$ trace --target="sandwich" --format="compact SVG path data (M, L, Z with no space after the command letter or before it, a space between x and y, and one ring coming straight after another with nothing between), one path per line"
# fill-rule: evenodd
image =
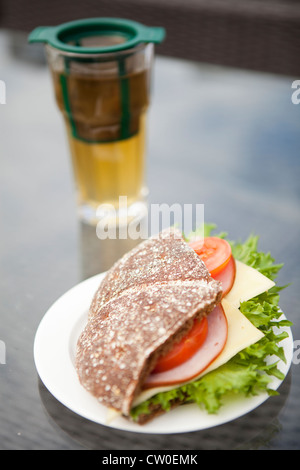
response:
M262 390L275 393L268 389L268 374L281 375L275 364L270 367L264 361L266 355L274 353L282 359L283 353L277 342L285 336L270 341L269 322L280 315L275 304L277 293L275 283L271 278L281 267L274 265L272 258L263 259L268 276L240 260L245 254L240 245L232 246L223 235L214 237L206 236L203 243L194 232L188 241L176 228L170 228L143 242L124 256L107 272L91 302L87 323L78 340L76 355L76 369L80 383L113 414L121 415L142 425L159 415L187 402L194 401L209 412L218 412L224 393L237 392L237 383L243 393L250 394ZM272 307L267 322L265 313L256 317L265 317L259 327L257 318L253 323L250 301L265 295L264 303ZM251 309L249 315L241 312L246 306ZM257 251L252 241L251 252ZM220 384L220 377L225 378L225 383ZM268 294L273 301L268 304ZM237 380L232 379L235 373Z

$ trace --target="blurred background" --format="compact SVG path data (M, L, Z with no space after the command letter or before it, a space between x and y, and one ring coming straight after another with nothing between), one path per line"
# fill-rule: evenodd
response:
M56 105L43 45L27 43L28 33L39 25L55 25L83 17L104 16L128 18L153 26L163 26L167 33L165 41L156 47L152 97L148 127L148 143L147 175L150 203L180 203L205 204L205 219L229 231L232 237L245 237L251 230L260 233L270 241L282 216L281 224L298 222L299 184L299 106L292 103L292 84L300 75L300 6L296 0L187 0L128 0L72 2L67 0L51 1L0 0L0 77L6 84L7 104L0 107L1 192L3 231L7 230L6 242L11 244L9 251L13 252L27 242L35 251L37 243L48 243L50 236L67 237L67 247L52 240L52 250L69 249L83 237L89 240L82 248L84 253L99 246L94 228L78 226L75 207L72 169L61 117ZM105 269L129 246L116 245L103 264ZM242 225L237 223L237 214L242 207L246 216ZM102 265L91 268L87 275L99 270ZM107 252L107 248L101 250L98 258ZM273 247L278 250L277 241ZM86 264L91 267L91 259Z
M29 32L37 26L54 25L81 18L106 16L128 18L148 25L166 27L166 40L156 48L152 98L149 119L147 174L150 203L205 204L205 222L213 222L233 239L245 239L251 231L260 235L260 248L271 253L284 267L279 278L281 284L293 283L291 287L282 293L282 308L295 323L294 338L300 338L300 327L298 323L300 281L299 263L300 215L300 163L300 106L292 102L292 83L300 77L300 3L296 0L90 0L83 2L64 0L0 0L0 79L6 83L6 105L0 105L0 290L2 308L0 330L0 339L7 343L9 366L1 370L6 377L4 395L12 410L9 416L0 404L2 447L74 448L74 442L54 431L37 406L29 424L24 418L25 409L36 403L35 374L31 351L36 327L45 312L58 297L81 280L106 269L133 245L130 241L100 244L94 228L80 223L77 218L71 165L62 120L57 108L43 46L26 44ZM293 393L280 438L272 437L273 448L296 447L295 436L299 435L299 427L290 410L298 408L299 380L295 380ZM21 380L23 389L23 404L19 403L12 390ZM15 336L16 317L20 334ZM233 436L228 448L235 445ZM221 439L214 447L222 447Z
M50 2L38 0L1 0L0 21L1 28L28 33L38 25L54 25L82 18L111 16L131 19L148 25L163 26L167 29L167 41L159 48L159 53L168 56L203 62L291 75L299 73L298 53L300 45L299 30L300 13L298 0L187 0L183 2L179 0L100 0L88 0L84 2L73 2L69 0L54 0Z

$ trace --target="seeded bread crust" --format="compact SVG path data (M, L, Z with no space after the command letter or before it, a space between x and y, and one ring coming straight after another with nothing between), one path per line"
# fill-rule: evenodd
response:
M77 346L76 367L81 384L103 404L129 416L132 403L141 390L146 378L154 367L158 357L164 354L191 329L195 319L208 315L221 300L222 292L220 283L212 279L200 258L186 243L179 232L175 230L167 230L152 238L143 242L117 262L106 275L93 298L89 313L88 323L79 338Z

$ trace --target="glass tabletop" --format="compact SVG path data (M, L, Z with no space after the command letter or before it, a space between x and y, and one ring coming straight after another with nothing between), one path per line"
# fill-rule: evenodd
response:
M0 142L1 160L0 183L0 305L0 448L19 450L120 450L175 449L179 450L242 449L299 449L300 431L299 393L300 389L299 347L300 327L298 318L300 281L299 260L300 213L299 198L299 169L300 131L299 106L292 102L292 83L297 77L278 76L159 57L155 60L153 96L149 120L147 172L150 204L204 204L205 221L214 223L232 239L246 239L251 232L259 235L261 251L269 251L278 263L285 263L277 279L280 285L291 285L282 291L280 305L287 318L293 322L294 355L290 371L279 389L280 393L246 415L225 424L205 430L171 435L140 434L108 428L80 417L55 399L39 379L34 363L33 346L36 330L47 310L67 290L93 275L105 271L137 242L133 240L99 240L94 227L80 222L77 217L72 174L62 122L54 101L50 75L45 65L19 59L10 53L7 34L0 32L1 80L6 84L6 104L0 104Z

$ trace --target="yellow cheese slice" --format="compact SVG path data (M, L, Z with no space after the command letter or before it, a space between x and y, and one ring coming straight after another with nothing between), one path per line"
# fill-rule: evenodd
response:
M239 309L234 306L225 298L222 300L222 304L228 323L228 336L226 344L222 352L212 364L200 374L190 381L194 381L211 371L226 363L241 350L257 342L264 336L262 332L255 327L253 325L240 311ZM135 400L132 406L135 406L157 394L157 393L167 391L176 388L184 383L179 383L168 386L158 387L143 391Z
M108 408L106 415L105 423L108 425L118 417L121 416L122 413L121 412L116 410L112 408Z
M236 261L236 275L234 284L230 292L227 294L226 299L234 306L238 308L242 302L247 301L265 292L275 285L275 283L255 269L237 260Z

